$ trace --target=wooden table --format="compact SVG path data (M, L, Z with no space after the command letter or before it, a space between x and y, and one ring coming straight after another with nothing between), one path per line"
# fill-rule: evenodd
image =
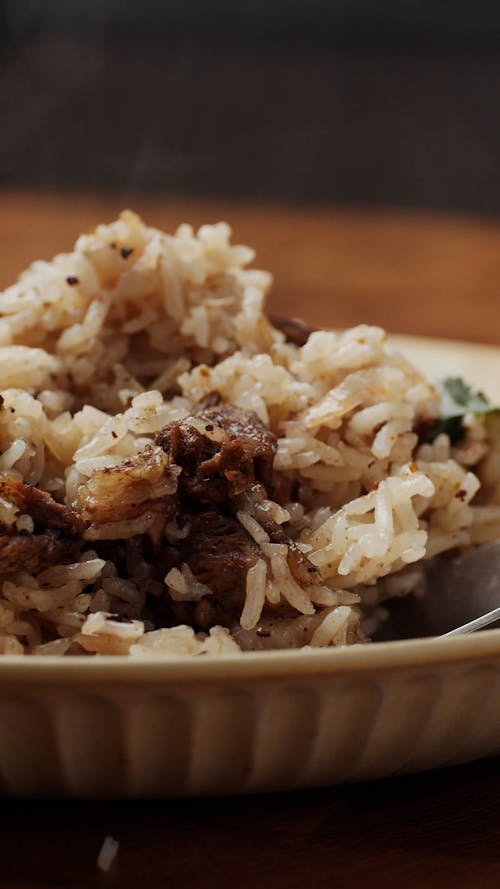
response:
M172 199L122 198L0 193L0 287L7 286L32 259L51 257L54 253L70 249L79 232L92 229L99 221L111 221L125 205L134 208L150 223L172 231L182 220L197 225L222 219L230 220L236 241L252 245L257 250L256 264L273 272L276 283L269 303L276 314L299 315L314 324L345 326L363 322L379 324L393 331L500 343L498 311L500 304L500 222L477 219L368 211L244 205L224 201L200 202Z
M0 810L0 889L91 889L97 887L182 889L196 887L275 889L383 886L387 889L427 887L499 887L500 881L500 761L491 760L447 770L361 785L281 795L232 799L126 803L101 803L4 801ZM274 312L301 316L311 322L341 326L367 320L395 330L500 343L499 311L500 224L490 221L318 209L277 208L139 198L132 203L150 222L171 228L184 219L197 223L225 218L232 222L237 240L256 246L259 264L274 271L277 283L271 303ZM0 198L0 286L7 285L29 260L69 248L77 233L113 216L124 202L102 197L3 194ZM94 861L107 833L119 839L120 851L110 874L98 873Z

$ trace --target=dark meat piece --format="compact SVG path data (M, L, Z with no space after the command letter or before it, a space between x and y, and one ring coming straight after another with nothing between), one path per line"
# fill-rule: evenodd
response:
M272 316L269 318L274 327L284 333L287 341L301 347L306 343L313 329L306 326L303 322L298 319L291 319Z
M207 510L192 518L189 536L183 541L181 561L186 562L197 580L208 585L216 597L223 597L225 606L230 604L241 605L244 600L245 582L248 569L254 565L259 556L259 548L237 520L223 515L215 510Z
M33 533L13 531L11 527L2 527L0 535L0 573L6 574L21 570L36 573L46 567L59 562L67 562L77 557L82 542L83 524L75 511L58 503L47 493L11 478L4 478L0 483L0 498L13 504L20 515L27 514L32 518L34 525Z
M187 562L196 580L209 586L214 595L205 596L197 602L180 602L169 599L163 621L168 624L184 623L194 626L196 630L207 630L216 624L231 627L239 618L245 597L246 576L248 569L254 565L259 556L259 548L237 520L214 509L210 509L191 517L190 533L176 552L175 562L178 567Z
M48 493L12 478L7 477L0 481L0 498L14 504L19 514L27 514L32 518L35 528L35 533L43 533L50 530L64 535L71 539L76 538L82 534L83 526L77 513L71 508L56 502Z
M228 404L223 404L202 410L191 417L167 426L157 437L157 442L182 470L178 485L182 495L202 503L222 503L240 494L256 480L267 486L272 486L272 467L277 445L276 439L253 412L246 412Z
M142 515L146 512L161 512L166 520L174 510L177 485L178 467L172 466L166 454L159 448L148 447L138 455L125 459L117 466L97 471L91 477L86 484L80 487L78 494L78 507L85 522L95 526L129 520Z
M18 571L25 571L35 574L52 565L70 562L77 558L82 543L76 539L69 539L52 532L28 535L23 534L5 535L0 535L0 574L4 575Z

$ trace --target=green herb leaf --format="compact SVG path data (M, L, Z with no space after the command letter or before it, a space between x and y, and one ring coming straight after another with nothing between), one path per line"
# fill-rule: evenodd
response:
M449 417L463 416L468 413L487 413L494 409L485 395L481 392L475 392L460 377L450 377L438 384L437 388L441 391L442 397L442 417Z
M487 414L497 410L489 401L482 391L475 391L459 377L449 377L435 385L442 396L441 415L428 432L425 439L426 442L433 442L439 434L444 433L449 435L451 443L455 444L464 436L465 432L462 421L464 416L468 414Z

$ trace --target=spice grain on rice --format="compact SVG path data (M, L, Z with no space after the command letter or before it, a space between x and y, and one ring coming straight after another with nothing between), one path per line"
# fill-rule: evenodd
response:
M340 333L269 321L264 311L271 275L248 267L254 251L231 243L228 225L202 226L197 233L184 224L171 236L151 228L128 210L116 221L78 239L73 252L33 264L0 298L0 654L128 654L133 657L218 655L252 649L339 645L365 641L383 614L380 601L420 589L424 561L441 552L500 537L500 458L484 417L466 416L461 441L453 443L445 433L424 444L418 434L440 416L440 394L389 344L382 329L364 324Z

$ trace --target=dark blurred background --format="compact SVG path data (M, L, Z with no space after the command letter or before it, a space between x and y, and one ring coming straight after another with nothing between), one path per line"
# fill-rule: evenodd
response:
M46 188L117 189L124 197L135 192L262 198L299 202L336 202L495 213L500 212L500 2L419 0L253 0L249 3L225 0L0 0L0 186L12 188Z

